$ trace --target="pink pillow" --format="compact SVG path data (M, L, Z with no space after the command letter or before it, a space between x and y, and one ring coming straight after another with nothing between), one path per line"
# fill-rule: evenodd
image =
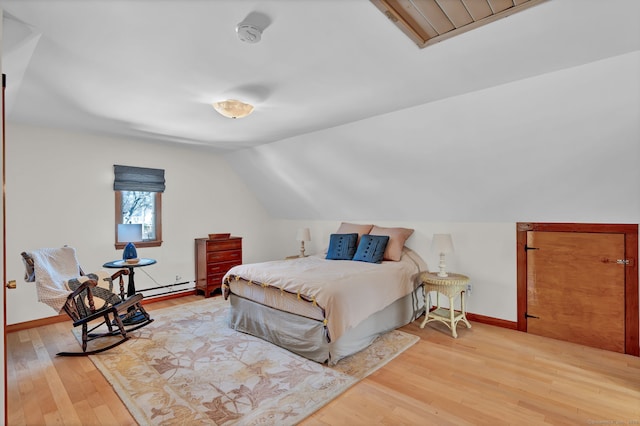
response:
M374 225L370 224L355 224L342 222L340 226L336 232L337 234L341 234L358 233L358 244L363 234L369 234Z
M403 248L407 239L411 236L415 229L402 228L398 227L394 228L390 228L375 226L373 226L369 234L376 235L389 236L389 241L384 253L384 260L399 261L401 257Z

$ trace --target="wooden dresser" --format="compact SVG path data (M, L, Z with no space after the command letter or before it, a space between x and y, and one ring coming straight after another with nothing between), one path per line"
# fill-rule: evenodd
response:
M222 279L226 272L232 267L242 263L242 237L232 237L221 239L217 239L201 238L195 239L196 277L196 292L202 291L205 297L210 297L213 292L217 290L221 291Z

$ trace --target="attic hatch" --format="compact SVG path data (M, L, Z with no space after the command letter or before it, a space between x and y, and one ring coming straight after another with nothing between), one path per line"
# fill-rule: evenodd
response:
M436 43L494 21L538 4L547 0L369 0L383 13L406 35L421 48Z

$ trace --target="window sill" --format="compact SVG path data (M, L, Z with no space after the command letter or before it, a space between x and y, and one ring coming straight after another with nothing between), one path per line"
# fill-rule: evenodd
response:
M162 241L146 241L142 242L134 242L134 244L136 248L154 247L159 247L162 245ZM124 249L127 243L115 243L115 247L117 250Z

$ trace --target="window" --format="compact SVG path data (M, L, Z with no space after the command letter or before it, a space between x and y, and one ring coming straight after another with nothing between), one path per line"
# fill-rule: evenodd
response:
M118 234L118 225L127 224L140 224L142 229L142 241L133 241L137 247L150 247L162 245L161 196L165 187L164 170L114 165L115 178L114 182L115 198L115 247L122 250L128 241L122 241Z

